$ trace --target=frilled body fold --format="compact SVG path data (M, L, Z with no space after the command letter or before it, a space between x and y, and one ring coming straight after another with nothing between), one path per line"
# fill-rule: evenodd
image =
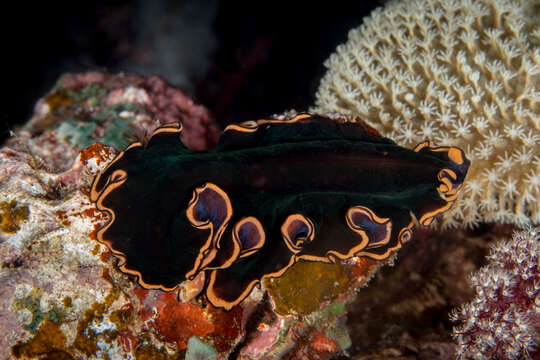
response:
M98 232L98 239L108 245L115 254L122 258L121 270L138 276L140 285L150 288L173 289L183 281L192 279L204 272L206 276L205 293L212 305L229 309L241 302L264 277L279 277L298 260L333 262L357 256L384 259L412 237L413 217L428 225L436 215L450 207L465 177L469 164L460 148L437 147L426 141L413 150L403 149L362 123L348 123L302 113L291 120L259 120L226 127L216 148L203 152L188 150L179 139L181 128L162 128L153 135L147 144L134 143L121 153L93 183L91 196L99 208L111 214L111 221Z

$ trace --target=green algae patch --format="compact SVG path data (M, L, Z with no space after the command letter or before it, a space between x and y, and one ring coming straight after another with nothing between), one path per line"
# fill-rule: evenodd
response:
M68 141L71 146L88 147L92 141L91 136L97 128L97 124L90 122L90 123L71 118L61 124L58 128L57 132L57 136L59 139Z
M12 347L11 351L14 358L19 359L30 359L34 358L56 360L70 360L74 358L65 350L66 336L60 329L60 325L52 321L46 320L41 323L41 324L37 332L33 338L26 342L21 342Z
M33 334L37 332L40 327L40 324L45 321L61 322L65 317L65 312L60 308L53 306L50 311L43 312L41 309L40 302L43 291L42 289L34 288L24 298L15 300L13 304L14 309L19 310L27 309L31 314L33 320L28 324L24 325L24 329Z
M77 146L81 148L85 148L98 141L106 145L111 146L118 150L122 149L129 144L129 139L135 137L135 133L129 125L134 119L131 112L143 112L143 108L138 105L127 103L128 104L100 105L100 110L91 113L85 116L76 115L69 117L59 125L57 132L57 137L62 140L68 141L71 146ZM103 134L99 139L95 137L96 129L103 127ZM95 99L92 104L97 103Z
M69 97L74 101L79 103L84 102L91 106L101 105L101 101L107 94L107 89L103 88L96 83L92 83L79 90L81 91L68 90Z
M29 209L27 205L20 205L14 200L8 202L0 202L0 230L7 234L14 234L20 230L20 224L24 221L28 219L29 215Z
M315 262L300 261L290 268L281 278L277 279L267 278L263 280L263 287L268 290L276 306L275 310L279 315L297 314L305 316L319 309L322 302L331 301L339 295L347 290L352 279L346 266L338 264L331 264Z
M105 100L109 93L107 89L93 82L81 89L75 90L65 88L60 80L55 89L43 99L44 104L49 108L41 123L30 123L26 128L32 132L38 134L56 126L56 135L58 139L66 141L73 147L85 148L99 141L120 151L137 136L129 125L134 121L135 114L147 113L145 109L137 104L129 103L107 104Z

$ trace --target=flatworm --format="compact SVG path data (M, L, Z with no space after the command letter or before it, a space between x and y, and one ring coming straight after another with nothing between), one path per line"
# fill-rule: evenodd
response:
M182 127L165 127L156 131L146 144L134 143L116 157L104 172L96 177L92 186L91 197L99 209L110 213L110 222L98 232L98 239L107 245L121 259L120 270L136 276L143 287L172 290L185 280L191 280L205 272L205 295L214 306L229 309L241 302L263 278L280 276L298 260L332 262L359 256L384 260L411 238L414 219L427 226L436 215L448 209L456 198L470 164L461 149L424 142L412 150L402 148L364 124L331 120L320 116L301 114L289 120L260 120L227 126L215 149L203 152L188 150L179 139Z

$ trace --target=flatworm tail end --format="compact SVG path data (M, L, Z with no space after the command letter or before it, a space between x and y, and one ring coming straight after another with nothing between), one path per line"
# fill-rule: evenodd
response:
M437 189L441 198L445 203L441 207L424 212L419 218L420 225L429 225L437 214L441 213L449 209L458 196L458 192L464 182L470 163L462 150L456 147L442 146L436 146L429 140L418 145L414 148L414 152L431 154L448 163L447 167L440 170L437 176L440 183Z

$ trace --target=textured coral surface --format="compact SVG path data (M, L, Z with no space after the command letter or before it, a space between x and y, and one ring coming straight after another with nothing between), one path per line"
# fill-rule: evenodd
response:
M321 82L317 95L315 111L357 114L383 134L406 146L428 139L441 144L458 146L464 149L472 164L459 204L444 215L444 225L476 224L482 221L498 221L521 225L540 222L540 122L540 97L538 91L540 87L540 31L535 20L536 2L532 0L433 0L425 1L405 0L390 2L365 18L362 25L349 33L349 38L325 63L328 70Z

